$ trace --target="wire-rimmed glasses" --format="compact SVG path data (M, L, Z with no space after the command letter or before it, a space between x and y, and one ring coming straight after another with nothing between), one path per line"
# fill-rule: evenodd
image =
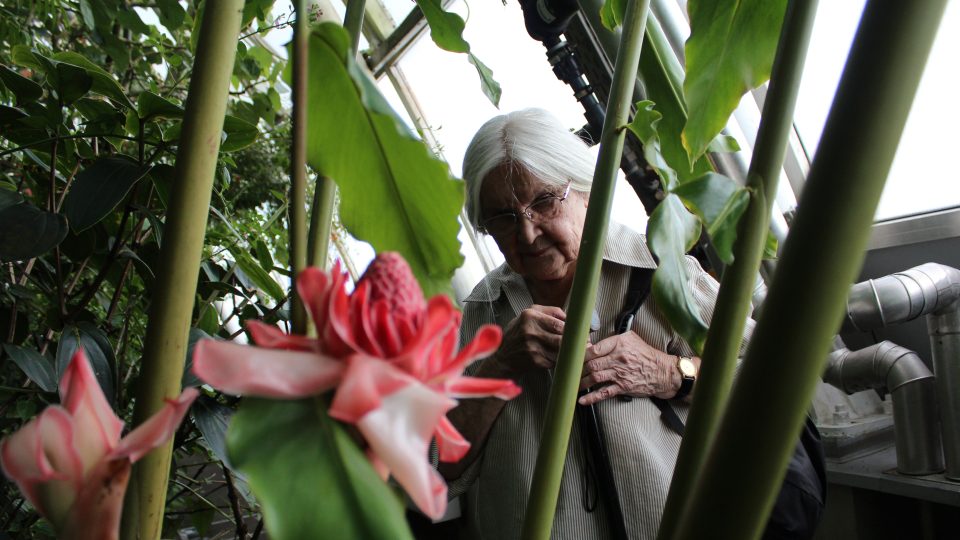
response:
M563 203L568 197L571 186L569 181L561 195L546 193L539 196L519 213L536 224L555 218L559 213ZM480 231L495 236L506 236L515 232L519 221L519 216L517 212L505 212L482 220L479 225Z

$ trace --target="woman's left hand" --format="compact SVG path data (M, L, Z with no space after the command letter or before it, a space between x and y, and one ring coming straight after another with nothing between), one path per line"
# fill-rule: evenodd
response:
M615 396L624 395L635 397L647 397L651 396L667 399L672 398L680 388L681 378L676 366L676 357L654 348L632 331L621 334L614 335L588 347L585 356L583 373L580 389L592 388L592 391L581 397L577 402L582 405L590 405Z

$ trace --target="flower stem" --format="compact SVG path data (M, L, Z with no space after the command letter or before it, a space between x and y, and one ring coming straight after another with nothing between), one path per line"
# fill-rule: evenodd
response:
M834 336L844 314L849 288L860 268L877 205L947 0L912 2L871 0L866 6L803 193L801 205L787 241L757 327L716 436L674 538L759 538L775 499Z
M208 0L201 25L195 65L186 104L181 143L178 148L175 177L178 184L172 192L160 260L161 264L150 310L144 353L134 412L134 425L138 425L163 407L165 398L176 396L180 390L190 324L214 177L243 7L243 0ZM160 538L173 445L172 440L144 457L135 467L124 515L123 536L128 539L153 540Z
M737 238L733 248L735 261L725 269L705 347L696 397L692 405L659 532L659 538L670 538L678 526L681 512L703 463L728 397L740 344L751 303L752 292L762 256L788 137L792 127L793 113L818 0L792 0L788 3L755 147L746 179L751 201L738 227Z
M645 24L649 9L649 0L628 0L623 25L623 29L600 144L600 150L591 190L564 333L558 357L554 381L548 401L545 421L532 482L531 493L522 530L522 539L549 539L554 517L576 402L584 349L588 336L591 313L595 302L604 242L625 133L622 127L627 123L638 66Z
M307 42L309 34L306 0L294 0L295 14L292 60L292 120L291 180L289 213L290 219L290 264L293 281L290 304L293 333L304 334L306 330L306 312L296 290L295 279L307 264L307 246L306 187L307 81L308 60L307 55Z

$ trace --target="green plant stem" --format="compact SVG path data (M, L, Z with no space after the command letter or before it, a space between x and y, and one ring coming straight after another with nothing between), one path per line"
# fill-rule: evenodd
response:
M243 7L243 0L208 0L201 24L194 71L189 90L182 130L182 143L178 149L175 177L178 184L172 192L155 292L151 304L140 377L134 411L134 425L141 424L163 406L165 399L176 396L180 391L190 323L213 183ZM139 461L134 468L124 513L123 537L128 539L155 540L160 537L173 443L169 441Z
M590 195L564 333L558 357L554 380L548 401L545 421L532 482L531 492L522 531L522 539L549 538L554 518L582 369L584 346L588 339L591 314L595 301L606 231L625 134L623 127L628 119L639 60L645 22L649 9L649 0L628 0L621 39L600 144L600 151Z
M749 205L738 226L737 238L733 246L734 262L724 271L715 309L705 345L696 396L691 408L659 531L659 538L671 538L680 522L683 508L703 463L728 397L747 316L750 310L752 294L770 223L770 216L790 131L805 58L816 12L817 0L790 0L787 7L755 147L747 177L747 187L750 193Z
M849 288L859 271L876 207L947 0L912 2L872 0L866 6L806 184L799 209L731 398L676 537L683 538L758 538L775 499L834 335L843 317Z
M362 32L362 26L364 17L366 0L348 0L347 7L343 24L345 28L349 33L351 38L351 51L355 56L358 51L360 36Z
M336 185L332 179L318 175L316 183L312 208L308 254L308 265L326 268L332 227L333 213L336 194Z
M292 58L292 98L291 129L292 129L290 214L290 263L293 286L292 286L290 307L293 333L304 334L307 327L307 317L305 309L299 298L295 285L297 276L306 267L308 243L306 208L306 161L307 97L308 43L309 31L307 23L306 0L294 0L295 17Z

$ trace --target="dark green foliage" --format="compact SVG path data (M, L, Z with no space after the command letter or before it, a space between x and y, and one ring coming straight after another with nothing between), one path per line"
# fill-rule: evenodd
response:
M56 399L57 379L78 346L84 347L100 382L121 418L130 420L132 388L136 383L169 198L178 185L174 162L193 61L198 3L163 0L135 10L131 0L95 0L31 2L16 0L0 5L0 366L0 436L6 435ZM275 85L284 63L262 47L238 43L229 116L225 122L213 207L220 217L210 220L204 254L208 270L199 283L192 337L236 334L237 323L253 317L276 321L286 316L283 288L269 273L286 265L285 220L289 126ZM176 530L193 525L203 530L212 519L235 519L224 487L217 443L203 444L210 424L197 417L197 424L186 422L177 437L165 537L176 537ZM53 538L51 530L6 482L0 494L0 523L15 537ZM248 1L244 35L272 26L271 1ZM212 395L204 399L208 410L223 412L224 397ZM255 284L245 283L233 261L239 258ZM239 506L246 515L256 512L245 497ZM184 373L184 384L198 384L192 374ZM246 491L241 478L233 478L241 495Z

